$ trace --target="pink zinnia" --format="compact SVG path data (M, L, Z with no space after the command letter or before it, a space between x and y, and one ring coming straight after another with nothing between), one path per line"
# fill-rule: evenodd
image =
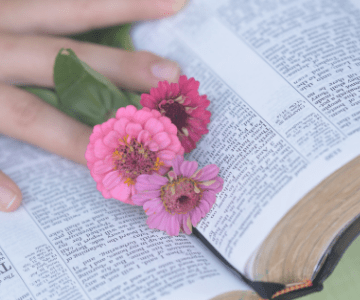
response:
M177 132L175 125L171 124L170 119L161 115L158 111L145 108L138 110L133 106L130 105L125 108L120 108L116 114L116 118L112 118L100 125L96 125L93 130L85 155L90 172L92 176L97 183L97 188L105 198L114 198L129 204L133 204L131 196L136 192L134 186L137 177L142 174L151 174L155 173L164 174L169 170L172 161L178 154L182 155L184 150L176 134Z
M150 94L142 94L140 104L144 107L158 110L162 115L170 118L173 124L175 124L177 128L178 136L186 152L188 153L196 147L196 143L200 140L201 136L208 133L207 125L210 121L211 113L206 109L210 103L206 95L198 95L199 82L192 78L189 79L185 76L180 76L179 83L172 83L170 84L166 81L159 82L158 87L150 89Z
M216 198L216 194L222 190L223 183L223 179L218 177L219 169L215 164L208 165L197 171L198 165L196 161L184 161L183 156L177 156L173 163L173 170L168 173L166 177L158 174L146 175L142 175L138 177L135 186L137 194L133 196L133 202L137 205L142 205L148 217L147 223L150 228L156 228L165 231L171 236L178 235L180 230L188 234L192 233L192 226L196 226L201 219L208 213L215 202Z

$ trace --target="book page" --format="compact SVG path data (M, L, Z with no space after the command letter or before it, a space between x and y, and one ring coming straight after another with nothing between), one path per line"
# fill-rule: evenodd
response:
M182 234L176 237L171 237L161 231L149 229L146 223L146 216L141 207L132 206L113 199L104 199L96 189L96 184L91 177L87 168L41 150L0 135L0 169L11 177L19 186L23 194L23 205L14 213L0 213L0 300L35 300L58 299L64 300L151 299L208 299L223 293L235 290L245 290L250 289L219 262L195 237Z
M220 174L225 180L224 188L208 216L199 223L197 228L217 249L226 259L240 270L244 272L246 262L276 224L304 195L335 170L360 154L359 144L360 120L360 78L359 3L339 0L325 1L290 0L286 1L192 0L182 13L170 19L137 25L133 33L136 47L154 52L179 62L185 74L200 81L200 93L206 94L211 102L209 109L212 113L208 134L202 138L196 149L187 158L199 161L200 167L215 162L220 168Z

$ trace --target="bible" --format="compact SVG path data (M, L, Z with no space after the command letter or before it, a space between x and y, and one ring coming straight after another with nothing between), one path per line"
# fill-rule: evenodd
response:
M200 166L215 162L220 168L220 175L224 180L224 187L211 211L197 226L192 235L167 236L165 233L147 228L145 215L141 207L130 206L113 199L104 199L96 189L96 185L86 168L47 152L0 135L0 168L18 184L23 193L23 205L14 213L0 213L0 300L34 300L57 299L67 300L156 299L208 299L225 300L292 299L320 290L349 244L359 234L360 192L360 96L359 3L355 1L239 1L192 0L182 13L169 19L138 24L133 31L134 44L138 49L151 51L179 62L185 74L200 81L200 93L207 94L212 114L208 132L186 159L198 161Z

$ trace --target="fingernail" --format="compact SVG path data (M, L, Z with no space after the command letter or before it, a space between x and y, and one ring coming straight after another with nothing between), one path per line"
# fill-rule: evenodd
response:
M6 187L7 188L3 187L0 186L0 210L5 211L10 211L12 207L15 202L17 195L17 194L10 189Z
M180 74L180 69L177 63L169 61L162 61L156 63L151 66L151 71L154 76L158 79L163 80L173 81L178 79L178 77Z

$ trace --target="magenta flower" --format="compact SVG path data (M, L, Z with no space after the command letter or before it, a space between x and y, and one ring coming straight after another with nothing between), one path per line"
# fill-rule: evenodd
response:
M171 166L172 160L178 155L182 155L184 150L177 136L177 131L176 126L172 124L169 118L161 116L158 111L145 108L138 110L133 106L130 105L125 108L120 108L116 114L116 118L112 118L100 125L96 125L93 130L85 155L88 167L92 176L97 183L97 188L105 198L114 198L126 203L133 204L131 197L136 192L134 186L137 177L142 174L147 174L149 175L154 173L165 174Z
M198 92L199 82L192 78L189 79L185 76L180 76L179 83L172 83L170 84L166 81L159 82L158 87L150 89L150 94L142 94L140 104L144 107L158 110L162 115L170 118L173 124L175 124L177 128L177 134L186 152L188 153L196 147L196 143L200 140L201 136L208 133L207 125L210 121L211 113L205 109L209 106L210 102L205 95L200 96Z
M147 223L150 228L156 228L165 231L171 236L178 235L180 230L188 234L192 233L192 226L196 226L201 219L208 213L215 202L216 198L216 194L222 190L223 183L223 179L217 176L219 172L219 168L214 164L205 166L204 168L197 171L198 165L196 161L184 161L183 156L177 156L173 162L173 170L168 173L166 177L158 174L146 175L139 176L135 185L137 192L132 198L134 203L142 206L148 216Z

